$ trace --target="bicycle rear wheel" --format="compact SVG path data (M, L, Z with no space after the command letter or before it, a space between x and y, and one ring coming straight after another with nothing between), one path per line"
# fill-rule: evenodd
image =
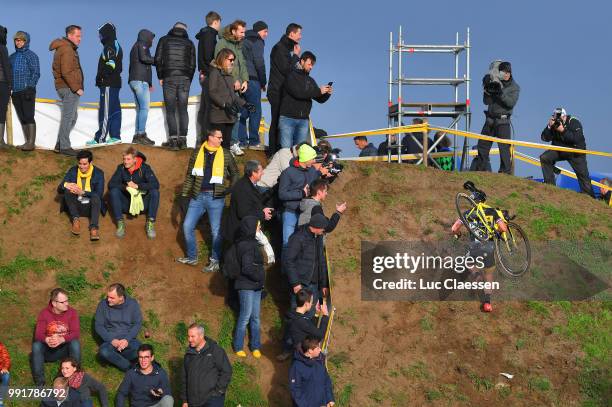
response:
M507 239L497 238L495 241L496 246L495 251L497 261L500 266L502 271L511 277L519 277L529 270L531 259L531 248L527 236L520 226L510 221L507 225L508 226Z
M456 196L456 210L461 221L473 237L482 242L486 242L489 237L486 228L477 217L477 205L473 199L468 195L464 193L458 193Z

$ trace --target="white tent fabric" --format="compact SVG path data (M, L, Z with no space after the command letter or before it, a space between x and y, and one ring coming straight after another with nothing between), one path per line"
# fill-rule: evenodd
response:
M60 105L53 103L37 102L35 116L37 127L37 133L36 144L38 148L54 148L57 138L60 119ZM98 107L87 107L81 106L78 110L78 120L70 136L72 147L77 148L85 147L87 141L92 139L98 129ZM164 107L150 107L147 123L147 134L149 138L155 141L158 146L167 139L167 130ZM122 110L122 117L121 138L124 143L130 143L134 134L135 129L136 109L125 106ZM196 122L199 103L190 102L188 106L189 122L187 142L188 146L194 147L196 139ZM12 112L13 145L20 145L24 143L24 136L14 108Z

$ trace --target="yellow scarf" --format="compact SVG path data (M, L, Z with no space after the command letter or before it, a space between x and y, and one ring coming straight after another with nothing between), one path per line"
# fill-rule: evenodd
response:
M85 178L85 186L83 190L87 192L91 192L91 182L90 182L92 177L94 166L93 164L90 164L89 169L85 174L81 173L80 169L77 167L77 182L76 182L79 188L82 188L83 184L82 183L82 178Z
M222 147L209 147L206 141L201 146L196 158L192 171L192 175L201 177L204 176L204 170L205 160L207 156L205 152L205 149L211 152L216 152L212 166L212 174L210 182L212 184L223 184L224 166L224 151Z

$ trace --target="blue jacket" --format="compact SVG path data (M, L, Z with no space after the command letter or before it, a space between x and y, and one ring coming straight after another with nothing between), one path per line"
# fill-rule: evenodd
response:
M94 166L92 177L90 182L92 191L90 192L85 192L84 196L90 196L93 194L97 195L101 201L101 213L106 214L106 207L103 198L105 186L104 170ZM64 183L77 183L77 176L78 166L73 166L68 170L63 179L58 186L58 193L62 194L66 192L64 185ZM61 212L65 209L62 205Z
M39 58L34 52L29 49L30 41L30 37L28 33L25 33L27 39L25 44L21 49L17 49L14 53L10 55L10 62L12 67L13 79L13 92L19 92L27 88L35 88L40 77L40 69Z
M288 168L285 169L281 174L279 178L279 198L282 202L284 209L296 212L299 208L300 202L305 196L303 189L305 185L308 185L321 176L320 172L313 167L307 168L302 168L299 164L297 159L292 159Z
M141 329L142 319L141 309L137 301L126 294L124 303L111 307L105 298L98 304L95 315L95 332L102 338L104 342L110 342L114 339L126 339L128 340L135 339Z
M261 86L265 86L267 82L265 66L264 53L265 42L261 38L258 33L252 30L248 30L245 35L245 39L242 44L242 50L246 63L249 76L249 79L259 81Z
M118 389L116 399L116 407L123 407L125 403L125 399L129 397L131 407L148 407L158 403L161 398L153 396L151 393L152 388L156 390L161 388L163 391L163 395L172 395L169 379L167 373L155 360L153 363L153 371L147 375L143 374L138 366L130 369L126 372L123 380Z
M329 402L334 401L332 383L330 377L325 367L324 358L322 354L317 359L311 359L305 356L299 351L295 351L294 355L294 359L289 372L289 385L294 407L315 407L326 406Z
M359 157L364 157L377 156L378 154L378 149L371 143L369 143L364 149L360 151Z

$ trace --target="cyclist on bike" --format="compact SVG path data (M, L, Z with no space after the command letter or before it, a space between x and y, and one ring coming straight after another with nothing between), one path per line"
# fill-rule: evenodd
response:
M493 282L493 274L496 268L495 257L495 244L491 235L483 242L477 239L471 234L469 235L470 241L466 257L469 256L473 258L482 257L484 265L483 269L474 268L470 269L470 273L474 274L478 273L477 280L482 279L487 282ZM485 204L486 198L484 191L478 190L471 181L467 181L464 185L465 189L471 192L470 196L477 204L482 203L484 207L485 217L495 228L501 232L508 232L508 227L504 219L508 218L506 211L491 207ZM492 312L491 297L492 289L484 289L481 307L482 312ZM457 219L452 226L451 230L456 238L461 237L461 227L465 226L461 219ZM478 230L483 230L486 228L477 216L470 216L467 210L464 216L468 222L474 222L478 223Z

